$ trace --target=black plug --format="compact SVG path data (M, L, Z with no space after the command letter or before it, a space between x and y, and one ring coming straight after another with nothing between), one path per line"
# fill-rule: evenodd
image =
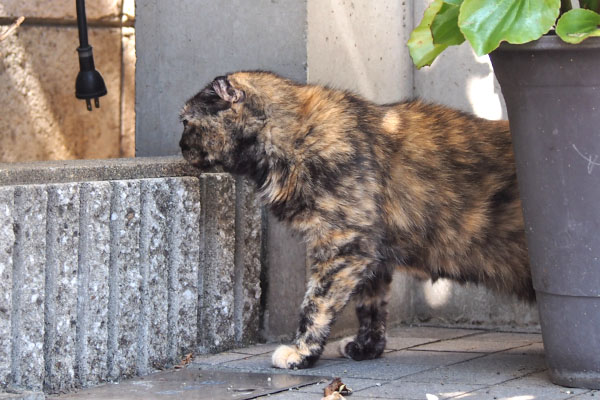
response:
M77 76L76 81L76 97L79 99L85 99L88 111L92 111L91 99L94 99L95 106L99 109L99 97L106 95L107 91L104 81L100 73L95 69L91 45L84 48L80 47L77 49L79 56L80 71Z
M78 27L80 45L77 49L79 56L80 71L77 76L76 81L76 98L86 100L87 110L92 111L91 99L94 99L96 108L100 108L99 97L107 95L107 90L103 79L101 75L95 68L92 51L92 47L88 44L87 23L84 0L76 0L76 4Z

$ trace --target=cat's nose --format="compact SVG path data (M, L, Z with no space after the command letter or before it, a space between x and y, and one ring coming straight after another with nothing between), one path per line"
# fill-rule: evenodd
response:
M184 139L185 138L182 138L179 143L180 149L181 147L182 152L185 152L190 150L190 146L188 145Z

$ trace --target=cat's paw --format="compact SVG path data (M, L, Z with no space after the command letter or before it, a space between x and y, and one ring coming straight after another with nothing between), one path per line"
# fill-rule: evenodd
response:
M290 369L299 368L302 363L303 365L303 358L295 346L289 346L283 345L278 347L272 356L272 365L277 368L286 369Z
M352 350L356 345L354 337L346 337L340 341L338 350L339 350L340 355L347 358L353 359L352 355L351 357Z
M339 351L342 356L358 361L377 358L384 352L386 341L384 337L378 340L370 340L365 343L358 342L355 337L349 337L342 340L340 343Z

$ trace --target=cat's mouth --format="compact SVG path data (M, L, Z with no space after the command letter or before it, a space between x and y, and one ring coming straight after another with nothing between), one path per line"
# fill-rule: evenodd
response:
M182 155L185 160L196 168L205 169L212 167L215 165L214 161L209 160L208 153L193 148L182 146Z

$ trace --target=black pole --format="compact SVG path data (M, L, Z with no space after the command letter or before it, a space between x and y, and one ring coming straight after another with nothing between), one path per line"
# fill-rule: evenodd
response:
M87 22L85 10L85 0L76 0L76 4L78 27L80 45L77 49L79 56L80 71L77 76L76 83L76 97L80 99L85 99L88 111L92 111L91 99L94 99L96 108L100 108L99 97L107 94L107 90L103 79L100 73L95 70L92 49L88 42L87 26Z

